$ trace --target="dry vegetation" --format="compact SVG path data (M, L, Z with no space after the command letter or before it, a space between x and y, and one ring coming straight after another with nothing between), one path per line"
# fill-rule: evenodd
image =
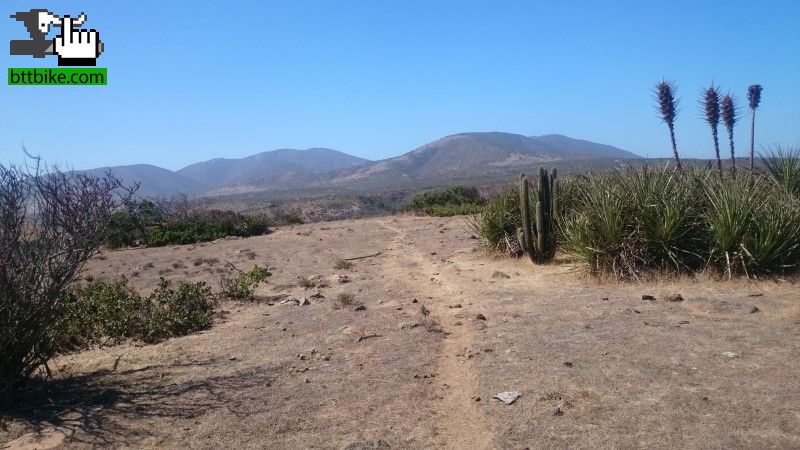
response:
M271 276L251 289L260 302L221 302L212 328L152 345L124 342L57 357L52 364L55 378L23 407L4 409L0 442L44 446L222 447L329 448L389 445L396 448L687 447L800 447L800 287L796 279L726 280L716 275L678 276L641 283L609 283L583 277L558 254L555 264L534 266L528 260L487 256L464 218L400 217L281 227L270 235L179 246L104 252L91 260L82 277L113 278L152 263L127 284L145 296L159 287L158 270L171 268L165 279L188 282L217 280L219 269L234 278L240 273L221 261L232 261L246 272L256 264L270 268ZM505 390L523 394L510 406L491 397ZM364 256L343 273L336 261ZM248 251L261 255L251 262Z

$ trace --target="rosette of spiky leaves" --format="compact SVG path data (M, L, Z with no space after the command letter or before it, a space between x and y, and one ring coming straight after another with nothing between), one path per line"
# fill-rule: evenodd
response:
M726 128L728 133L731 156L731 171L735 177L736 167L734 143L734 128L739 116L738 106L736 101L729 93L723 97L721 104L721 110L722 120Z
M717 162L717 166L721 175L722 169L718 140L718 127L720 119L720 103L719 94L717 88L712 84L711 86L703 91L703 98L701 102L705 116L705 119L711 128Z
M682 165L677 150L676 141L674 131L674 123L677 112L677 107L678 101L675 96L675 87L673 82L663 81L656 84L655 91L656 105L661 118L668 125L674 155L677 167L681 171Z
M758 84L749 86L748 91L748 100L751 111L751 131L750 154L750 174L751 184L753 183L754 159L754 141L755 119L755 113L761 101L762 86Z

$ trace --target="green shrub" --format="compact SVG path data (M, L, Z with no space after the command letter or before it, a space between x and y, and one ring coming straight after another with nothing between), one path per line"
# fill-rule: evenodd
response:
M226 297L234 299L246 299L252 297L255 287L272 274L266 269L257 265L248 272L241 272L234 278L225 277L221 280L222 292Z
M800 201L800 149L796 148L783 149L782 147L778 146L769 150L763 155L761 155L761 159L767 172L777 184L794 197L795 201Z
M445 216L475 214L480 211L480 205L484 202L477 190L478 189L459 186L455 186L445 190L425 192L414 196L407 204L403 206L403 210L435 216Z
M490 198L482 208L479 214L472 218L470 225L474 232L483 239L490 249L506 253L513 250L511 243L516 242L517 238L517 229L521 226L520 195L516 186L509 186L500 191L497 195Z
M147 234L148 246L181 245L210 241L229 236L235 236L246 237L266 234L269 230L266 219L254 216L246 216L229 211L210 211L210 212L184 219L170 220L151 228Z
M158 287L149 297L143 297L127 286L127 280L123 277L113 282L92 280L84 285L76 286L63 302L55 341L58 348L65 350L84 348L107 339L136 339L153 343L170 337L183 335L206 328L211 325L213 318L213 303L210 290L204 283L180 283L176 289L172 289L169 282L162 278Z

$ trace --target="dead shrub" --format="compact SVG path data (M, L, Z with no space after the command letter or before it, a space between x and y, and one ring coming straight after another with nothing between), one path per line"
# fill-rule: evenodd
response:
M333 304L334 309L341 309L355 304L355 298L352 294L348 293L341 293L337 295L337 296Z

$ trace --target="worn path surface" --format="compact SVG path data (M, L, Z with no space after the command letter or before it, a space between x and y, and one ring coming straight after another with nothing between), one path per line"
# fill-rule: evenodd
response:
M268 236L188 246L108 252L90 263L87 273L97 277L128 276L133 287L146 291L155 287L159 278L204 280L216 289L229 261L244 270L256 263L273 267L273 278L256 292L267 300L257 303L223 303L217 323L207 331L154 345L122 344L59 357L52 396L45 402L24 406L3 420L0 446L37 448L110 446L128 447L391 448L732 447L800 447L800 288L790 282L722 282L683 280L646 284L605 284L580 277L566 265L534 267L528 261L491 258L481 253L464 218L390 217L285 227ZM491 396L510 389L523 394L513 405L505 405ZM336 259L367 256L346 269L334 269ZM352 294L356 304L339 307L334 299L341 293ZM297 306L280 300L308 297L310 306ZM666 302L665 296L682 293L684 302ZM642 293L656 296L656 301L641 301Z

